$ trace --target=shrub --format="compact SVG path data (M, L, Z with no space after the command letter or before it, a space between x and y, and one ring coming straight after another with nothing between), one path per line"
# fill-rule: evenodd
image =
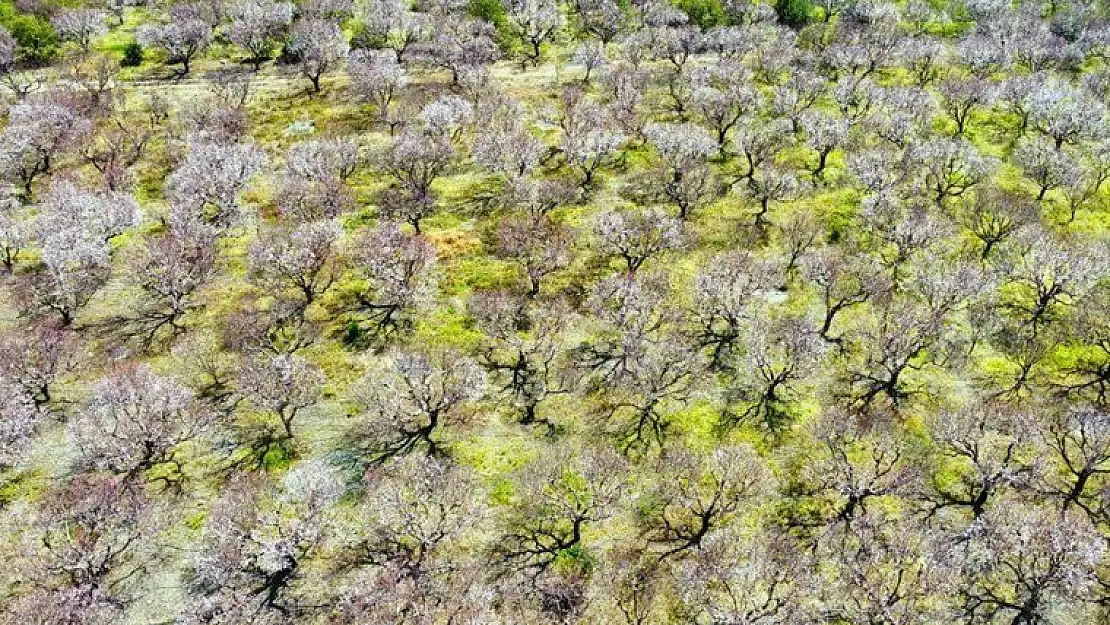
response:
M506 23L506 9L500 0L470 0L468 8L468 12L474 17L488 21L500 30Z
M138 42L132 41L125 46L123 52L123 56L120 63L122 67L137 67L141 65L144 59L144 51L142 47Z
M53 25L47 20L38 16L17 11L10 3L0 3L0 24L8 29L18 44L18 60L29 64L36 65L48 63L56 56L60 40Z
M684 12L689 17L690 21L704 30L717 26L727 25L728 19L727 14L722 0L675 0L675 6Z
M775 7L779 22L790 27L797 27L805 25L811 18L813 11L813 6L811 0L777 0Z
M387 45L387 39L383 34L370 32L365 26L361 24L357 26L351 39L350 45L352 49L384 49Z

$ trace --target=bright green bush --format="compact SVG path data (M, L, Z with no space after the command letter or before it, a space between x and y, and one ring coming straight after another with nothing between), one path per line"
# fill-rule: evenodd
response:
M47 63L56 56L60 42L59 38L52 24L48 21L38 16L17 11L12 4L5 2L0 4L0 24L8 29L18 44L18 59L23 62L35 65Z
M775 7L780 23L793 27L798 27L804 25L809 22L812 16L814 7L811 0L777 0Z
M144 51L142 47L139 43L132 41L125 46L123 52L123 57L120 63L122 67L137 67L141 65L144 59Z
M470 0L468 8L468 12L474 17L486 20L500 29L506 23L506 9L500 0Z
M727 25L728 17L722 0L675 0L675 6L686 13L692 23L697 25L703 29L707 29L717 26Z

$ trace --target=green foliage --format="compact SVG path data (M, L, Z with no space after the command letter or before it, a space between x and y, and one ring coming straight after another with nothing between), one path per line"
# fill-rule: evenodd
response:
M552 565L553 569L567 575L577 575L588 576L591 571L595 568L595 558L580 544L559 551Z
M365 329L356 321L353 320L348 322L343 331L341 340L344 345L356 349L365 348L373 338L370 332Z
M8 29L18 44L18 61L34 65L44 64L52 60L57 54L60 40L52 24L44 18L35 15L19 12L11 3L0 3L0 24Z
M775 8L779 21L785 25L792 27L799 27L804 25L809 22L812 16L814 8L811 0L777 0Z
M141 65L144 59L144 51L141 45L134 41L129 43L124 47L123 56L120 63L122 67L137 67Z
M485 20L496 26L500 30L507 24L506 9L500 0L470 0L468 7L468 13L474 17Z
M381 49L387 46L387 37L380 33L375 33L368 30L364 24L358 24L351 38L350 44L352 49Z
M261 459L261 464L267 471L275 471L287 468L292 465L297 456L283 443L272 445L264 454Z
M722 0L675 0L675 6L684 12L689 17L691 22L703 29L726 25L729 20Z
M514 36L507 17L507 11L501 0L469 0L468 13L472 16L487 21L495 27L495 43L507 54L511 54L519 44L519 39Z

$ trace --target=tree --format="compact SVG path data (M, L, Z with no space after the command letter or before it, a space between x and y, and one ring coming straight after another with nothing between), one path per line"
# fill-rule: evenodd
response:
M360 19L365 28L365 32L374 47L382 45L392 50L398 63L405 61L407 52L414 46L428 39L434 31L427 15L411 11L405 3L394 0L376 0L360 5Z
M644 120L641 104L651 79L650 72L639 68L630 68L623 65L617 65L603 76L603 84L609 99L609 112L615 124L624 134L634 137L641 136ZM566 126L573 129L574 124Z
M575 3L582 30L594 37L604 46L614 41L617 37L628 25L628 16L623 7L611 0L586 0Z
M29 535L28 547L11 565L21 573L30 590L15 597L6 613L14 622L109 623L119 619L128 606L140 597L141 587L135 581L159 562L153 540L159 525L159 514L152 501L139 489L131 488L122 478L102 475L79 475L65 483L56 485L45 494L41 505L23 530Z
M1069 211L1068 216L1068 224L1074 221L1079 210L1089 205L1105 182L1110 179L1110 158L1110 142L1102 142L1091 152L1091 158L1082 163L1079 177L1070 185L1065 187L1063 191Z
M789 120L777 119L767 123L758 123L753 119L747 119L745 124L737 127L733 143L739 151L743 170L737 173L733 185L743 182L750 183L765 164L772 161L777 154L786 147L791 135Z
M0 82L10 90L15 98L20 101L25 100L31 93L40 89L46 81L40 72L33 71L34 66L50 61L55 55L60 42L52 25L42 18L31 15L21 15L19 20L15 23L8 21L7 26L0 24L0 28L4 29L0 35Z
M761 293L771 288L778 277L778 268L746 251L722 252L710 258L698 272L694 282L692 321L696 324L694 331L699 345L710 349L710 364L713 369L728 371L735 367L745 328L751 316L758 313L755 304Z
M658 180L661 196L678 206L680 219L686 219L692 211L705 205L717 197L720 190L706 161L715 148L714 141L705 130L693 124L649 124L644 131L648 140L657 149L663 160L663 167Z
M82 464L90 468L104 468L129 480L146 476L155 481L163 481L167 484L178 483L183 477L181 452L205 433L211 422L210 416L189 390L174 379L159 375L144 365L127 365L103 378L94 387L91 401L81 410L76 420L69 424L71 435L82 455Z
M313 93L319 93L321 89L320 81L323 76L346 58L349 51L349 46L338 24L333 21L325 19L308 19L297 22L293 27L287 47L288 52L296 62L301 74L310 80Z
M470 299L469 308L479 327L486 336L481 343L479 361L491 374L491 382L498 384L504 396L508 398L522 425L545 424L552 431L556 425L540 412L541 406L550 398L570 393L575 382L568 367L568 352L562 335L571 317L564 305L557 304L549 311L546 306L531 304L527 300L501 292L479 293Z
M740 622L755 625L778 625L808 618L807 604L810 585L817 583L812 578L812 557L785 535L777 532L772 528L765 528L750 536L737 529L726 529L711 534L681 563L675 575L682 613L696 622Z
M793 318L771 321L767 313L751 315L743 330L743 354L727 365L735 377L727 392L728 399L739 404L735 411L726 415L725 424L756 421L776 435L789 425L794 414L792 403L798 396L798 387L819 369L824 348L819 335L803 322Z
M281 180L281 193L278 202L284 216L298 222L309 222L333 218L353 205L353 195L347 184L348 178L353 175L363 160L356 142L344 139L305 140L293 145L287 154Z
M348 59L347 70L353 90L374 108L374 120L388 125L391 131L403 121L394 114L394 104L410 80L408 73L399 60L396 53L390 51L354 50Z
M182 109L178 120L181 134L186 142L196 145L211 143L224 147L234 146L243 142L247 131L248 120L245 104L249 95L249 91L244 84L242 92L242 100L226 101L219 97L192 102Z
M907 461L907 442L893 432L880 430L868 432L866 422L854 421L833 407L813 424L813 433L820 447L815 458L803 463L804 469L797 486L805 495L816 499L817 508L812 519L803 518L792 520L792 524L821 527L837 525L845 529L868 522L867 516L882 504L907 491L914 476L912 467Z
M581 191L578 185L566 180L557 180L535 179L524 177L515 177L508 180L497 201L500 206L513 211L519 211L532 217L549 216L556 208L574 203L580 199Z
M846 121L819 111L811 111L803 114L800 118L800 124L805 133L805 145L817 153L817 162L811 169L811 174L815 180L823 180L828 163L828 157L835 150L843 146L848 137L850 126Z
M956 125L956 136L962 136L965 132L968 121L975 110L990 105L995 97L994 86L985 79L973 76L962 79L953 79L942 82L939 86L939 90L942 97L942 109Z
M1043 200L1046 194L1051 190L1063 187L1073 187L1079 183L1082 172L1079 165L1067 152L1053 146L1052 141L1044 138L1020 141L1014 152L1013 157L1016 164L1021 167L1026 177L1032 180L1038 186L1037 201Z
M353 445L368 464L380 464L395 456L403 456L420 449L433 456L442 454L447 450L441 432L471 424L475 419L471 405L485 395L486 375L472 359L448 350L435 350L427 352L396 351L389 355L359 382L357 395L362 414L362 423L351 436Z
M926 90L913 87L890 87L876 89L871 95L874 101L861 122L873 127L874 133L880 138L892 144L899 149L903 149L924 137L930 137L937 113L937 107L931 95Z
M0 173L5 179L22 186L24 200L30 200L34 181L42 175L51 173L56 160L82 139L91 129L90 121L66 104L48 102L36 103L27 102L12 106L8 114L9 124L0 134Z
M549 218L542 213L537 215L527 215L503 220L498 229L495 249L498 254L519 264L523 270L528 286L527 293L532 299L540 294L542 284L546 277L567 267L572 259L571 245L575 234L574 230Z
M338 611L345 619L363 621L387 620L412 625L452 617L484 618L491 615L493 608L483 601L490 589L481 577L468 575L480 556L467 546L486 527L489 515L479 496L481 485L471 470L450 461L426 456L411 455L396 459L367 472L364 481L366 494L360 503L358 522L348 529L342 559L344 569L354 569L350 584L341 594Z
M534 135L527 125L524 110L518 102L507 99L498 99L479 110L477 117L485 121L484 125L477 129L471 152L474 161L492 172L500 173L511 179L523 177L537 167L547 151L547 147Z
M603 388L626 378L631 384L637 380L636 368L643 365L640 378L650 375L648 368L665 366L669 363L650 363L651 358L661 355L659 350L653 351L653 347L672 348L664 356L675 356L682 345L681 337L675 337L681 320L680 309L670 305L670 275L660 271L624 275L616 274L596 283L586 302L586 309L601 321L601 332L585 341L578 348L579 363L588 373L588 388ZM687 375L680 375L675 382L682 382L692 371L695 358L688 353L689 361L675 364L679 371L685 370Z
M872 252L889 275L892 283L899 283L916 261L930 254L942 254L942 242L952 234L951 222L935 213L926 202L920 200L904 202L891 195L881 195L863 200L862 228L871 239L870 244Z
M597 171L610 163L619 147L624 143L625 138L623 134L613 128L611 118L604 109L581 94L567 93L563 100L564 111L560 124L563 134L559 143L568 164L578 175L581 188L586 192L591 191Z
M684 69L688 61L693 57L704 50L706 38L699 27L690 25L662 25L653 34L651 54L656 58L670 61L672 68L671 76L684 74Z
M1057 83L1046 83L1026 95L1028 99L1029 122L1033 127L1051 140L1054 147L1058 150L1066 143L1076 143L1096 135L1107 114L1105 107L1080 89Z
M805 70L797 70L790 75L783 84L775 86L772 104L772 110L776 115L789 119L796 129L802 113L814 110L814 106L829 92L827 81L821 76L811 71Z
M0 470L6 471L20 464L23 455L30 446L43 416L33 400L17 382L0 377L0 409L4 416L0 423Z
M971 403L952 410L938 412L931 416L928 424L936 455L924 495L929 516L940 516L942 520L953 512L967 512L953 518L956 532L962 531L997 505L1006 506L1012 495L1031 488L1041 471L1034 453L1035 433L1031 414L1002 404Z
M595 71L605 66L608 61L604 45L600 41L592 40L586 40L577 47L572 58L572 63L585 69L585 73L583 77L583 83L589 84L592 76Z
M907 302L899 302L900 309L883 308L878 314L878 318L862 323L855 338L864 351L862 360L849 365L842 381L846 384L843 395L851 409L862 415L897 413L911 397L919 394L921 390L911 384L912 372L918 371L943 357L940 347L944 333L948 330L942 314Z
M984 260L988 259L997 246L1018 235L1022 230L1036 225L1039 219L1039 212L1036 205L1024 197L995 188L985 188L977 191L972 199L966 199L959 203L958 222L974 236L982 246L980 258Z
M29 247L31 242L31 219L25 215L17 195L15 187L9 186L0 190L0 266L9 274L13 273L22 251Z
M661 458L655 471L658 478L645 496L644 507L648 512L642 521L644 537L658 552L660 560L675 557L688 557L716 532L725 530L773 488L773 478L753 448L742 446L724 446L705 454L683 449Z
M438 287L437 258L435 247L424 236L407 234L396 223L384 223L374 229L364 232L357 237L357 252L353 258L356 269L366 282L365 288L355 295L357 311L368 316L374 322L373 331L375 335L394 329L399 324L408 324L410 316L434 299Z
M379 169L393 178L395 186L382 196L383 211L388 217L401 219L410 223L417 233L421 232L420 223L434 208L435 199L431 188L436 179L445 174L456 156L455 149L447 138L410 130L396 137L385 151L378 157L377 164Z
M494 545L495 560L503 575L520 574L532 592L542 595L553 590L549 576L558 576L556 564L561 559L567 560L573 575L582 565L581 560L589 552L583 536L591 526L600 523L613 514L624 491L627 477L627 464L611 451L586 448L569 453L556 449L550 452L549 461L534 462L521 469L514 477L514 505L506 508L500 521L501 535Z
M871 192L877 202L897 195L905 185L909 185L916 171L908 167L906 152L883 148L867 149L850 154L848 160L848 169L854 178Z
M1110 325L1100 312L1107 302L1108 292L1104 289L1095 289L1090 295L1079 302L1079 308L1076 314L1075 334L1081 346L1078 356L1062 368L1052 385L1065 396L1080 399L1102 407L1110 406Z
M960 593L963 617L973 623L1010 622L1024 624L1042 622L1049 610L1081 598L1094 582L1094 568L1102 556L1104 548L1100 537L1081 519L1041 508L1020 506L990 513L977 524L966 545L954 547L954 564L961 572Z
M496 34L493 25L484 20L462 17L457 13L446 13L432 30L430 39L419 46L418 55L423 62L450 72L453 86L460 86L463 79L481 73L484 67L500 58L495 40Z
M628 274L635 274L648 259L661 253L679 249L683 242L682 222L666 216L660 209L646 209L638 211L619 212L612 210L603 213L596 218L595 231L602 244L602 251L606 254L618 257L623 261Z
M803 183L793 173L773 165L766 165L758 170L756 174L747 179L747 191L758 203L759 208L755 216L754 226L761 232L766 228L766 216L770 210L771 202L787 201L795 198L802 191Z
M133 181L132 170L139 162L146 152L146 148L155 134L155 127L152 119L150 124L139 123L121 116L113 116L105 128L95 135L84 149L84 159L100 173L107 188L112 191L121 191L130 187Z
M202 18L199 6L188 4L173 4L169 10L169 22L161 25L143 25L138 32L138 42L145 47L154 47L163 49L167 55L167 62L171 64L179 63L183 66L179 75L185 75L189 73L192 60L203 52L212 41L212 26Z
M129 195L89 192L68 181L61 181L51 187L36 223L37 236L41 249L42 270L22 276L15 286L21 305L30 312L49 312L57 315L61 323L68 326L107 280L111 270L109 240L134 223L137 217L137 205Z
M148 239L141 250L125 269L132 284L139 289L139 300L129 314L113 320L114 324L120 324L128 334L138 335L143 346L148 348L156 344L162 335L168 334L171 340L179 336L186 328L182 322L187 314L201 307L198 291L216 274L216 233L213 228L197 222L174 222L163 236Z
M728 154L730 132L741 120L744 116L754 113L762 105L762 96L751 84L752 76L750 70L739 64L723 64L720 67L706 71L704 75L695 75L695 87L691 96L691 107L696 114L701 117L714 133L721 155Z
M1027 329L1034 335L1056 322L1076 299L1082 296L1098 277L1097 267L1101 257L1092 250L1074 246L1065 246L1049 237L1029 232L1012 258L1003 265L1004 281L1008 286L1007 296L999 302L999 309Z
M599 389L608 387L611 391L598 398L597 414L600 418L599 429L613 437L625 454L637 454L665 445L675 420L675 414L687 405L696 390L703 366L698 353L684 338L667 332L638 342L627 341L622 350L607 356L613 362L607 376L604 367L587 379L587 389L596 393Z
M92 242L99 241L106 242L138 223L140 212L138 204L130 193L86 189L70 179L56 179L41 200L37 226L42 239L47 239L64 231L71 231L88 238Z
M38 409L49 409L58 402L57 391L59 386L79 365L82 359L82 347L72 331L47 324L33 326L16 331L12 330L0 334L0 379L9 385L8 390L17 389L14 402L18 405L28 400Z
M524 45L524 64L530 62L534 65L538 65L541 57L541 49L544 43L552 39L557 32L563 25L564 19L558 4L552 0L505 0L507 22L514 35L520 39Z
M206 517L199 541L194 547L191 559L190 596L179 622L187 624L215 623L227 625L247 621L266 624L274 624L311 614L315 609L305 587L313 582L310 565L324 543L333 514L332 507L343 494L344 486L339 476L318 461L298 465L278 482L257 474L238 475L226 486Z
M144 48L136 41L132 41L125 45L123 51L123 55L120 61L120 66L125 68L130 67L137 67L141 66L145 58Z
M326 380L320 368L302 357L295 355L272 355L261 354L246 358L239 372L239 392L258 409L277 419L277 425L266 423L250 443L253 448L252 453L260 460L273 445L285 443L293 439L295 419L303 409L313 406L320 400L322 388Z
M349 0L310 0L299 9L299 14L305 17L312 18L323 18L339 20L344 20L352 17L353 3Z
M962 140L936 139L915 144L909 148L908 155L912 167L920 167L925 187L933 192L935 201L940 204L950 197L957 197L984 180L991 175L998 165L995 159L981 154L972 144Z
M845 13L841 18L842 27L837 29L835 41L824 50L824 58L840 74L847 74L855 79L865 78L894 63L899 46L905 35L899 24L902 15L896 6L882 3L849 4Z
M864 260L847 258L835 247L827 247L819 249L802 261L802 271L806 278L817 286L821 299L821 313L823 321L819 330L820 336L830 342L840 342L842 338L832 336L831 331L834 323L842 311L860 305L890 288L879 271Z
M949 74L952 51L936 37L927 34L924 25L921 33L911 38L903 40L897 52L902 64L913 76L917 87L924 88L938 81L942 81ZM926 3L914 2L913 7L923 9L923 18L930 24L936 21L927 14L934 9Z
M63 40L70 41L78 45L82 53L88 53L92 40L107 34L108 30L106 23L107 16L104 12L93 9L68 9L60 12L51 20L57 33Z
M695 396L704 367L700 353L680 330L680 311L669 302L669 276L662 272L639 272L632 274L615 274L596 284L586 303L586 308L602 322L595 333L577 347L577 357L583 380L584 389L595 401L594 414L598 430L613 437L625 453L642 453L664 445L675 415Z
M8 72L16 61L18 43L9 30L0 24L0 56L0 71Z
M908 625L922 618L947 618L947 607L936 595L945 595L949 581L947 569L939 562L944 546L937 541L930 530L910 520L877 511L866 515L840 533L832 534L822 555L822 561L832 561L835 572L830 576L832 580L822 590L822 603L826 611L854 622L879 622Z
M1046 471L1043 477L1047 491L1057 500L1065 513L1074 506L1094 516L1098 510L1099 490L1106 474L1110 473L1110 416L1103 410L1096 407L1079 406L1062 408L1047 415L1042 421L1038 422L1040 439L1049 453L1057 471Z
M180 212L183 219L200 219L217 226L229 226L237 221L240 208L238 196L252 178L266 166L266 158L260 149L249 143L220 144L211 142L197 142L192 145L187 156L166 181L167 193L173 203L172 209Z
M438 98L426 104L420 111L417 118L421 123L421 129L424 134L437 137L444 137L453 144L460 144L463 132L467 127L473 116L473 107L468 100L458 96L449 95Z
M781 0L775 4L775 9L780 22L791 27L799 27L809 22L812 16L813 10L813 6L806 0Z
M275 2L271 0L247 0L230 5L228 11L229 22L224 29L223 35L232 43L244 49L248 54L247 59L257 72L263 63L271 56L277 40L283 35L293 18L293 5L288 2Z
M339 262L334 249L341 230L335 225L325 222L315 222L288 228L275 227L262 232L250 247L250 279L268 294L282 298L292 290L301 310L311 305L332 286L340 271Z
M285 169L290 175L316 182L345 181L355 173L361 161L358 144L348 139L336 138L304 141L291 146L286 161Z

